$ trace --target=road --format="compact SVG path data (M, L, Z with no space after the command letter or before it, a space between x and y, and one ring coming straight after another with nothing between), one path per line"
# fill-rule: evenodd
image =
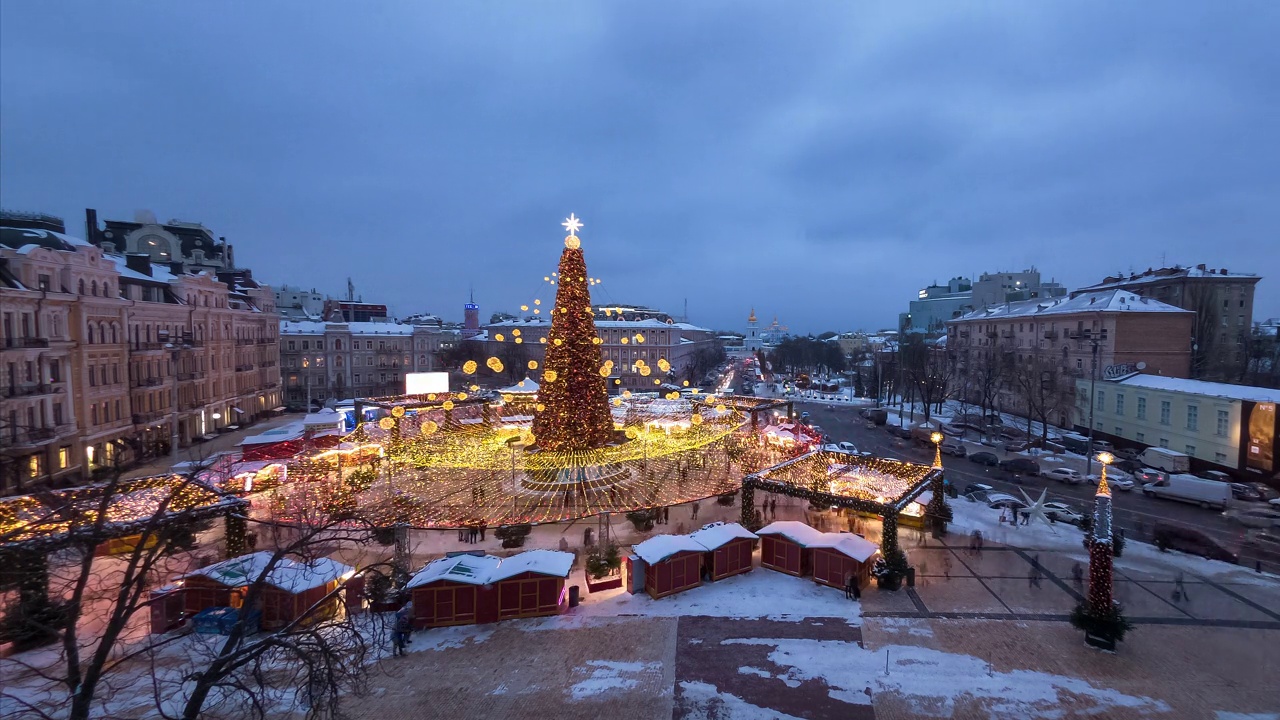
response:
M1157 521L1191 527L1214 539L1225 548L1240 554L1240 564L1251 567L1260 559L1264 568L1273 571L1280 570L1280 557L1258 557L1250 548L1243 547L1244 529L1226 518L1221 512L1184 503L1147 497L1137 490L1124 492L1118 490L1113 493L1113 520L1116 527L1123 528L1127 537L1148 539ZM810 412L811 421L821 426L834 442L850 441L860 449L876 455L932 464L934 449L892 436L882 427L868 429L857 407L832 407L819 403L797 403L797 411ZM945 477L960 491L969 483L985 483L1020 498L1019 487L1034 499L1046 488L1050 499L1063 502L1080 512L1091 512L1095 487L1089 484L1071 485L1040 477L1024 477L1020 485L1012 483L1010 473L971 462L967 459L943 455ZM1002 451L983 448L1002 458L1007 457Z

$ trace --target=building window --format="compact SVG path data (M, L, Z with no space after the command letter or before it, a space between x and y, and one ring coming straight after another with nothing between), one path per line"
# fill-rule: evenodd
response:
M1169 425L1171 422L1171 401L1160 401L1160 424L1165 425Z
M1159 438L1159 447L1167 449L1169 446L1169 442L1167 438Z
M1225 453L1215 452L1214 457L1215 464L1216 463L1225 465L1227 460Z
M1187 407L1186 426L1188 431L1198 431L1198 406L1194 405L1188 405Z
M37 478L42 474L41 463L42 457L38 454L32 454L28 460L28 466L29 476L32 478Z
M1119 426L1115 426L1114 429L1114 434L1117 436L1122 436L1123 431L1121 427Z
M1229 412L1225 410L1217 410L1217 421L1216 434L1221 437L1227 437L1229 419Z
M1101 390L1097 391L1096 406L1096 410L1105 410L1105 392Z
M323 350L324 348L324 341L322 340L317 340L316 343L316 349L319 350Z
M296 342L293 340L289 340L287 344L287 346L288 350L293 351L296 349Z
M306 340L302 340L302 349L305 350L309 350L310 348L310 341Z
M1136 440L1139 442L1144 442L1145 440L1145 434L1141 432L1137 432L1139 433L1136 433Z
M1194 457L1196 453L1196 448L1192 445L1186 445L1184 448L1185 454L1189 456Z
M58 469L65 469L69 466L71 447L69 446L63 446L59 448L58 457Z
M1146 398L1140 397L1137 400L1136 418L1140 420L1146 420Z
M1115 400L1115 414L1119 416L1124 416L1124 395L1121 393L1117 393Z

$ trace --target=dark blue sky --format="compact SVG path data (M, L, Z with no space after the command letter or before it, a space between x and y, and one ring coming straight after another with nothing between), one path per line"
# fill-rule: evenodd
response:
M751 305L800 332L890 326L921 286L959 274L1031 266L1071 286L1096 282L1109 272L1199 262L1262 274L1255 319L1280 315L1280 4L1268 2L1070 3L755 3L368 3L358 15L328 3L6 2L0 3L0 204L64 215L73 233L83 234L83 208L97 207L100 217L131 219L136 209L204 223L236 244L238 260L263 280L342 292L349 274L366 300L384 300L400 313L432 311L457 320L470 285L485 313L552 296L540 279L554 269L569 212L584 218L583 242L600 301L646 303L678 314L686 297L692 321L723 328L740 328Z

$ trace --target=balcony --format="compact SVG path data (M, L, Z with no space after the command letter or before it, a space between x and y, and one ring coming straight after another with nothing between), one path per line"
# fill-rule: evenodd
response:
M186 373L179 373L177 376L178 381L183 382L198 380L204 379L205 375L203 372L188 372Z
M235 345L240 347L244 346L248 346L256 344L256 340L251 338L240 338L235 340Z
M987 338L994 339L999 338L999 333L995 331L987 331L985 334Z
M58 436L58 430L54 427L37 427L21 430L14 430L6 433L8 444L16 448L39 446L54 441Z
M1005 330L1000 333L1001 337L1006 338L1014 338L1014 330Z
M131 349L135 351L153 351L164 350L166 343L160 342L135 342L131 344Z
M257 344L264 345L269 345L278 343L278 339L274 338L260 338L257 340Z
M243 364L235 366L235 372L245 372L250 371L254 369L254 364Z
M165 413L161 412L150 412L146 413L134 413L132 417L133 423L135 425L148 425L160 420L165 417Z
M37 337L10 337L5 339L5 348L47 348L51 345L49 339Z
M1058 338L1059 334L1057 330L1046 330L1043 334L1043 338L1050 340L1055 340Z
M60 382L49 384L31 384L13 385L0 389L0 397L9 398L24 397L28 397L51 394L55 394L61 391Z
M159 377L147 377L133 380L131 383L131 388L155 387L163 384L163 378Z

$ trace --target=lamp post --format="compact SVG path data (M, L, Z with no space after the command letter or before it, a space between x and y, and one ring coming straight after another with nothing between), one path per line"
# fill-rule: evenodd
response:
M1099 342L1097 338L1089 338L1092 346L1091 369L1091 378L1089 404L1088 439L1086 458L1086 478L1091 474L1093 455L1094 429L1095 429L1094 412L1097 405L1096 390L1096 381L1098 360Z
M302 360L302 365L304 378L304 382L306 387L306 406L305 413L308 414L311 412L311 386L309 370L310 365L309 358L304 357Z
M178 449L180 437L179 424L179 388L178 384L180 351L177 345L166 344L171 351L171 359L172 365L171 370L173 377L173 390L171 419L170 458L171 466L178 463Z
M942 467L940 448L940 444L944 438L941 432L936 432L936 431L931 434L930 439L935 445L935 457L933 467L938 468Z

